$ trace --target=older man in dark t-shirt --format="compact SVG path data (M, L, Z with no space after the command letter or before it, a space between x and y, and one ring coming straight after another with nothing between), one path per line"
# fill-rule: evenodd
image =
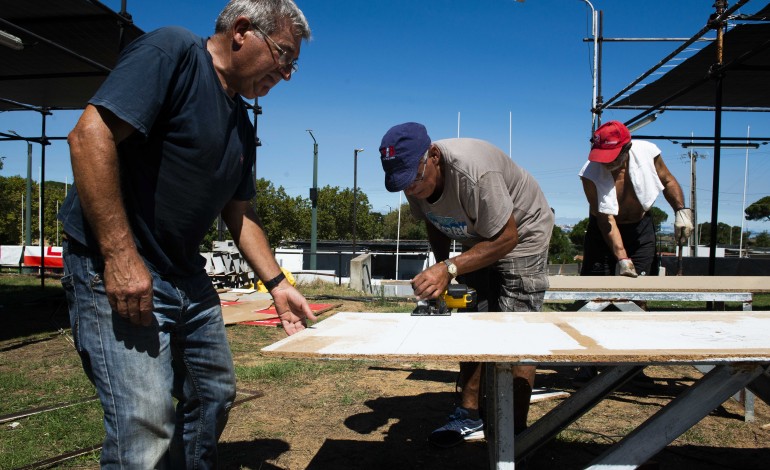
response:
M68 237L64 245L65 276L62 280L67 296L73 333L86 373L96 386L104 411L105 438L100 460L103 468L217 468L217 443L235 396L235 378L218 297L204 269L198 246L216 217L221 214L242 253L272 295L285 330L290 334L304 328L304 318L314 318L305 298L287 282L273 255L260 221L248 202L256 193L250 172L255 160L255 137L244 100L263 96L282 79L289 80L295 69L302 39L309 39L310 29L302 13L291 0L231 0L219 16L214 35L206 39L179 28L165 28L143 35L123 51L116 67L91 100L69 138L75 185L59 214Z

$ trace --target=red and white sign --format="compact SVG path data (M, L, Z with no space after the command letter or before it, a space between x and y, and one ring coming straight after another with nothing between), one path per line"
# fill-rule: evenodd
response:
M63 268L62 248L54 246L47 246L44 253L45 257L44 263L46 268ZM24 248L24 253L22 265L26 267L37 267L41 266L41 250L39 246L28 246Z

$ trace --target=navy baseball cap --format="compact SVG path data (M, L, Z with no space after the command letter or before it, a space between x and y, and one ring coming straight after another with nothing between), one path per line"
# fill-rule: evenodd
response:
M413 122L408 122L391 127L383 137L379 148L382 166L385 173L385 187L390 192L399 192L409 187L416 177L421 158L427 152L431 145L431 140L425 127L421 124Z

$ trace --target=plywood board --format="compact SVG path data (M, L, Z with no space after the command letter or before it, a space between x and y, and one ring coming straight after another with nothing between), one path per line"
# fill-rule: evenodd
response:
M601 291L624 292L646 291L650 292L748 292L757 293L770 292L770 276L644 276L633 278L618 276L549 276L550 291Z
M272 305L272 299L254 301L222 302L222 314L225 325L228 325L247 321L261 320L278 317L275 312L260 312L260 310L264 310Z
M402 313L343 312L263 349L264 353L290 357L353 358L387 360L431 360L565 364L627 363L640 364L664 363L713 364L723 361L770 362L770 312L703 312L629 312L583 313L579 312L505 313L494 312L458 313L444 317L417 317Z

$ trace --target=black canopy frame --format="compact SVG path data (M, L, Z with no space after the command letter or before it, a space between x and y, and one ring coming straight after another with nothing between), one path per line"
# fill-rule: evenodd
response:
M54 140L63 140L67 137L54 137L46 135L46 119L55 110L70 110L83 109L89 99L113 68L123 47L145 33L134 25L131 16L126 10L126 0L121 1L121 12L116 12L96 0L58 0L54 2L45 0L0 0L0 28L6 39L0 49L0 112L29 111L40 113L41 119L40 136L22 136L0 132L0 141L25 141L41 145L40 199L45 202L45 169L46 147ZM42 248L44 237L44 211L40 211L40 231L41 257L41 286L44 286L45 252Z
M708 111L714 113L714 137L702 137L698 139L713 141L714 157L709 264L708 275L714 275L717 238L720 163L722 140L738 140L738 138L722 137L722 122L723 112L770 112L770 89L766 85L770 79L770 4L766 4L754 15L733 15L737 10L747 4L750 0L740 0L728 8L726 0L717 0L714 5L715 11L703 28L669 55L604 103L598 102L592 112L597 115L597 123L604 109L639 109L643 111L624 123L629 127L655 117L655 112L672 111ZM657 80L626 97L627 92L711 30L717 30L716 40L674 68ZM674 140L675 136L636 136L640 137ZM753 138L752 141L769 140L768 138ZM734 26L726 32L729 20Z

